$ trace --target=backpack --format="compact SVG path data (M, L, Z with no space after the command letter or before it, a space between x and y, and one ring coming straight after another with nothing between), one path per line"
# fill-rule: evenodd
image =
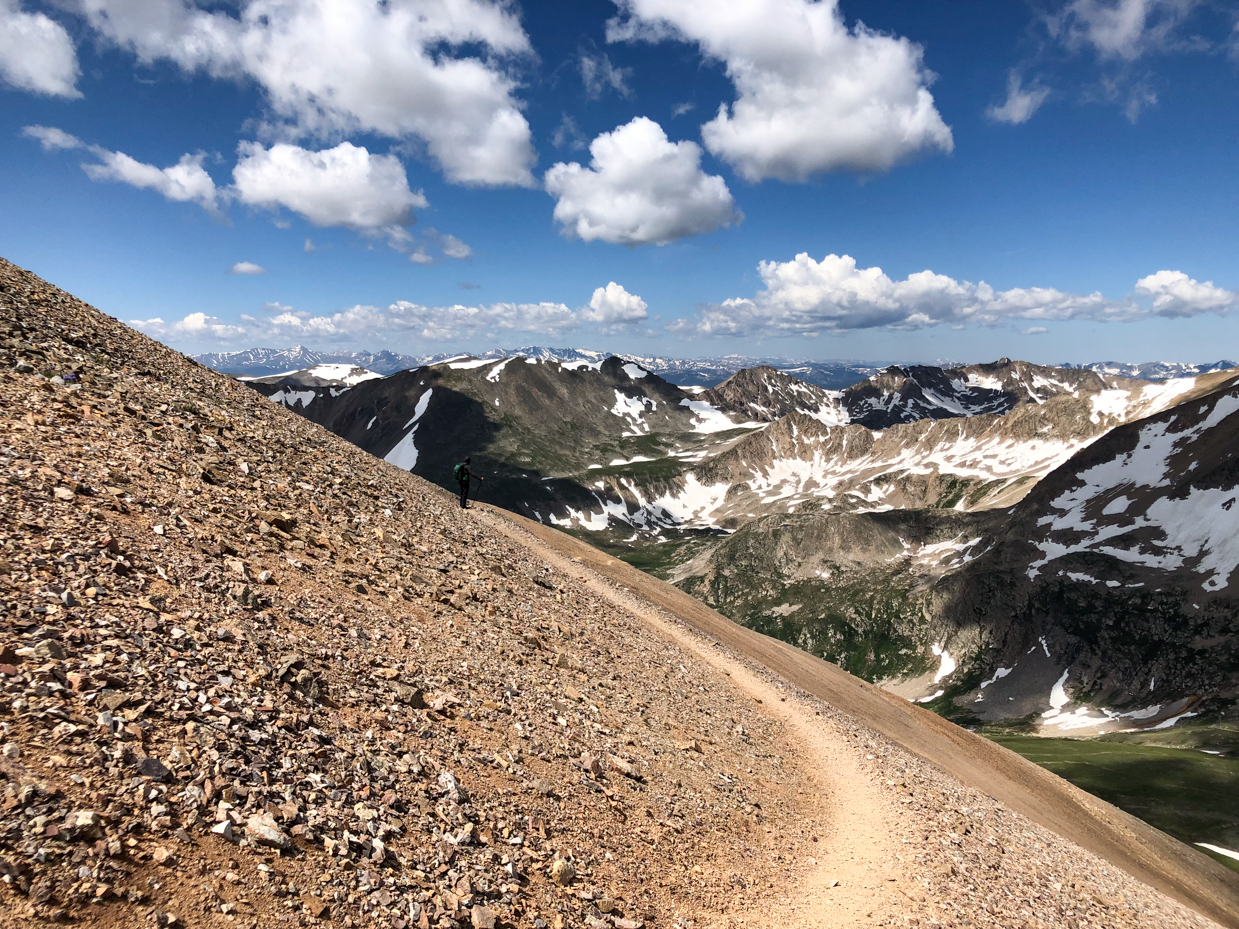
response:
M463 474L465 465L463 462L455 465L453 469L453 473L454 477L458 482L463 480Z

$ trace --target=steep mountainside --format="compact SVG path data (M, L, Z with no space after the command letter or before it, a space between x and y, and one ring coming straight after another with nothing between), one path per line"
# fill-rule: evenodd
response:
M1224 707L1239 695L1239 633L1234 620L1239 604L1230 585L1239 557L1232 509L1239 492L1239 378L1231 372L1209 376L1177 406L1147 419L1119 426L1081 450L1035 485L1015 509L965 515L912 509L847 515L816 513L756 520L675 572L680 585L748 625L770 631L914 698L939 699L984 719L1031 717L1046 730L1095 732L1165 724L1182 713ZM1004 418L1049 408L1049 403Z
M802 413L829 425L843 424L849 421L849 417L839 401L839 393L827 391L768 366L760 366L738 372L721 384L700 394L700 398L710 402L719 408L760 422L771 422L794 412Z

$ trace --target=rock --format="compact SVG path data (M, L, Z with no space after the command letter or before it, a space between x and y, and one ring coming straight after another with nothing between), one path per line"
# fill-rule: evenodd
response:
M70 812L66 817L65 824L70 833L79 838L97 838L103 835L103 819L98 813L91 811Z
M598 759L588 753L583 753L580 759L581 766L587 773L595 777L601 776L603 772L602 767Z
M171 775L171 771L158 759L151 756L147 756L137 760L135 767L141 775L161 783L168 780Z
M72 501L76 495L73 490L67 487L61 486L57 486L54 490L54 498L61 501Z
M455 802L460 803L467 799L467 793L452 773L445 771L439 774L436 782L439 789L444 795Z
M488 907L474 904L470 912L471 922L473 929L495 929L496 925L496 916Z
M643 777L639 770L632 764L626 760L612 754L609 758L611 767L618 771L624 776L634 780L641 781Z
M290 848L292 844L291 840L279 827L270 813L262 813L250 816L245 823L245 830L248 837L256 844L283 850Z
M20 757L22 753L20 747L15 743L6 743L0 753L5 759L14 760Z
M67 608L72 608L78 606L78 601L72 592L66 589L60 596L62 604Z
M702 746L700 744L697 740L690 740L686 742L678 743L679 749L683 751L691 751L699 753L703 752Z
M216 824L211 830L211 833L219 836L231 842L235 841L233 826L231 820L226 819Z
M310 916L316 919L323 919L329 917L329 904L324 900L309 893L304 893L301 897L302 902L305 906Z
M556 858L551 866L550 874L553 881L561 886L568 886L575 880L576 874L574 866L568 861L562 858Z
M400 702L409 706L415 709L426 709L427 705L423 691L406 684L396 684L395 689L396 699Z
M37 644L34 648L34 656L42 658L60 660L64 659L66 655L64 648L59 642L53 639L45 639Z
M177 862L176 855L172 850L164 848L157 848L152 854L152 859L155 864L173 867Z

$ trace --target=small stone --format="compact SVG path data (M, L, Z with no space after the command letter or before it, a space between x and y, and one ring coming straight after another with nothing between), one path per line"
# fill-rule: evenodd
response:
M62 645L57 641L53 639L47 639L38 643L34 648L34 653L36 657L50 659L61 660L65 658L66 654Z
M581 766L587 773L595 777L601 776L603 772L602 767L598 759L588 753L583 753L580 759Z
M68 814L65 824L68 830L76 835L84 837L100 837L103 832L103 819L98 813L91 811L79 811Z
M152 855L152 859L156 865L174 866L177 863L175 853L169 849L160 847L156 849Z
M427 705L423 691L406 684L396 684L395 689L396 697L398 701L411 707L417 709L426 709Z
M270 813L262 813L250 816L245 825L245 829L248 837L257 844L280 849L286 849L292 846L291 840L279 827Z
M152 530L156 535L161 536L165 535L165 528L162 524L158 524L154 526L153 525Z
M269 584L273 582L273 575L269 570L265 570L260 572L257 579L260 584Z
M470 911L471 922L473 929L495 929L496 923L496 917L493 911L486 906L478 905L474 905Z
M75 495L73 490L67 487L59 486L54 489L54 495L57 500L65 501L69 501L73 500Z
M467 794L454 775L446 771L439 774L437 780L437 784L441 792L455 802L461 802L467 798Z
M12 760L19 758L21 755L21 748L15 743L6 743L0 751L4 758Z
M322 919L329 914L329 906L326 901L309 893L304 893L301 898L311 918Z
M66 590L60 596L61 601L66 608L72 608L78 606L78 602L72 591Z
M639 781L643 779L642 775L636 767L626 760L612 754L609 759L611 767L620 772L624 776Z
M575 868L567 859L558 858L552 864L550 871L551 877L555 882L561 886L567 886L571 884L576 876Z
M234 841L233 825L230 820L226 819L216 824L211 830L211 833L220 836L228 841Z
M171 775L171 771L160 761L156 758L149 756L137 760L136 767L139 773L143 776L148 777L157 782L165 782Z

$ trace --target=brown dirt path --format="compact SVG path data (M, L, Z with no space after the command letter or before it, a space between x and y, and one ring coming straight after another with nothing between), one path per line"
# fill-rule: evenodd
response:
M809 797L813 830L819 835L821 852L795 873L796 891L763 902L760 910L731 914L727 924L736 929L777 925L789 929L857 929L888 924L893 911L909 912L909 900L897 896L893 881L903 871L892 836L897 814L887 795L874 789L869 776L860 766L856 747L849 745L835 727L803 701L787 695L727 651L713 647L714 641L668 621L645 597L645 591L609 584L606 573L583 569L583 560L515 528L507 519L489 519L493 528L518 543L535 546L538 556L565 573L579 578L591 591L643 620L656 632L730 678L740 690L768 708L769 714L782 722L802 751L801 792ZM490 513L504 517L512 515L488 508Z
M680 619L691 628L766 667L799 688L864 723L902 747L1040 825L1113 864L1131 876L1230 929L1239 929L1239 875L1138 819L1085 792L1006 749L790 645L739 626L677 588L656 579L561 532L508 512L490 509L499 518L528 531L547 547L589 568Z

